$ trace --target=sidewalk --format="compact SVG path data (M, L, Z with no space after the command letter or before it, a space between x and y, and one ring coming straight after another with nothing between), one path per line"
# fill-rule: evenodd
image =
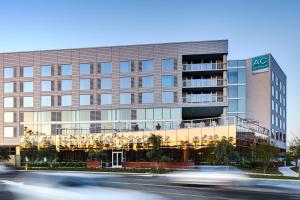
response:
M294 171L289 167L279 167L279 171L281 172L283 176L298 177L299 177L299 174Z

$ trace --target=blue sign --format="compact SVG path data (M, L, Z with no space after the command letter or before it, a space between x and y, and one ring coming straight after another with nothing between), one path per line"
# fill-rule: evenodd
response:
M252 59L252 72L255 73L264 72L269 70L269 55L263 55L265 56L260 56L253 58Z

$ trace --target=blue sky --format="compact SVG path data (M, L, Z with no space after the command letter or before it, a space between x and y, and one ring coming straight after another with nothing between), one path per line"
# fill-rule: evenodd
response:
M299 64L297 60L300 56L300 1L296 0L283 1L279 0L222 0L181 0L95 0L50 0L46 1L34 0L2 0L0 4L0 52L69 48L132 44L204 40L229 39L229 59L246 58L271 52L287 75L288 79L287 93L288 139L296 135L300 136L300 122L298 117L300 112L299 73Z

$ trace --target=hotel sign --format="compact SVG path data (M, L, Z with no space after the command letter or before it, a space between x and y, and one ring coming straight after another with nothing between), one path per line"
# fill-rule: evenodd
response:
M264 72L269 70L269 55L263 55L265 56L260 56L253 58L252 59L252 71L253 73L257 73Z

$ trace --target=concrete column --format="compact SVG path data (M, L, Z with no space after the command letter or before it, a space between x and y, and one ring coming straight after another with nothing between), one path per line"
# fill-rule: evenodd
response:
M20 151L21 153L20 146L16 146L16 150L15 163L16 168L17 167L21 167L21 158Z

